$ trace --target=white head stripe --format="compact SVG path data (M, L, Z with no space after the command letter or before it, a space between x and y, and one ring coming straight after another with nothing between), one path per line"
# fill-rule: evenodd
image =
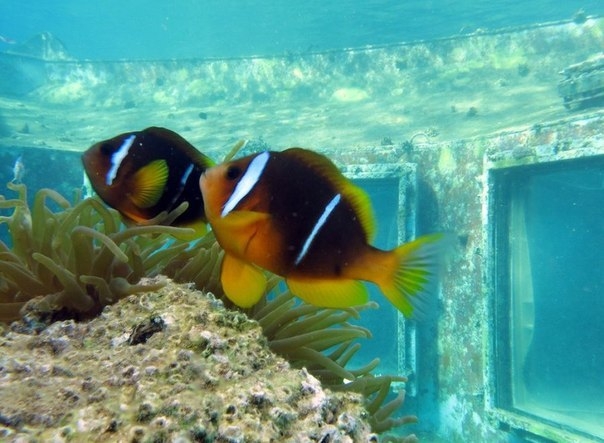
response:
M229 214L246 195L251 191L258 181L270 157L270 152L262 152L251 161L247 169L239 181L223 208L221 215L223 217Z
M317 221L312 230L310 234L307 238L302 248L295 261L296 266L300 263L307 253L310 247L316 236L325 223L332 212L340 201L341 197L340 193L336 195L326 206L323 212Z
M127 155L129 150L133 143L136 137L133 133L132 135L125 139L120 147L111 157L111 167L108 172L106 176L106 184L109 185L113 184L113 182L117 174L117 172L122 162Z

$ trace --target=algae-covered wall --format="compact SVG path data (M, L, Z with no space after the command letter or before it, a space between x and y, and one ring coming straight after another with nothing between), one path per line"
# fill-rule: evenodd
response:
M421 419L419 428L431 434L435 432L446 441L508 441L509 435L499 430L500 422L493 417L495 376L492 345L494 330L492 306L494 296L492 268L493 248L490 237L493 221L490 217L488 205L501 205L507 202L494 202L489 185L490 167L510 167L604 155L604 111L588 113L534 126L527 129L446 142L397 147L381 146L363 149L353 154L347 150L336 150L336 157L344 163L356 161L390 163L412 163L416 165L417 181L417 234L438 231L454 233L455 249L449 258L443 278L438 311L435 316L417 323L417 374L412 374L417 393L407 398L407 403L413 406Z
M46 62L41 70L39 59L12 54L0 54L0 81L3 85L0 101L0 144L45 147L81 151L93 142L126 130L154 125L166 126L178 132L201 149L215 153L239 138L262 138L273 146L282 148L294 145L325 148L374 146L385 139L400 143L418 135L438 141L464 138L566 116L557 88L561 70L570 64L580 62L601 51L604 46L604 20L597 18L497 32L483 31L435 41L353 49L313 54L289 54L275 57L209 60L188 60L93 62L64 59Z
M442 283L442 302L437 334L438 352L438 402L440 434L456 437L450 441L509 441L505 433L496 431L500 422L489 419L494 406L495 364L492 347L494 330L492 306L494 297L505 295L493 293L492 261L494 252L490 239L492 224L488 205L501 205L506 203L494 201L489 186L490 166L506 164L510 166L541 163L604 154L604 113L580 116L521 131L448 143L411 153L409 157L418 164L418 176L433 193L438 210L437 227L455 233L458 240L456 252L449 264Z

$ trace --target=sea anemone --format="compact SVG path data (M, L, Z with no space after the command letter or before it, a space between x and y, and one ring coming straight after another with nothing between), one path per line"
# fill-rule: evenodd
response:
M65 315L80 319L97 315L103 307L131 294L158 289L163 285L161 280L141 284L141 278L156 275L174 254L185 249L188 244L172 239L171 234L179 234L183 229L166 226L147 226L122 229L119 215L95 198L82 200L73 205L52 189L41 189L36 193L31 211L27 203L27 190L25 185L9 183L8 188L18 193L17 199L6 199L0 196L0 209L12 209L12 214L0 217L0 223L6 223L12 243L11 247L0 240L0 321L8 322L17 319L21 310L28 301L37 297L36 309L57 315Z
M219 276L223 252L211 232L195 243L180 239L190 230L160 225L124 227L117 212L108 208L96 198L77 199L73 205L52 189L43 189L37 192L31 211L27 203L27 191L25 185L12 183L7 186L18 194L17 199L6 199L0 195L0 210L12 210L12 214L0 217L0 223L7 223L12 246L0 241L0 321L9 322L25 315L24 306L34 298L35 313L48 313L48 322L60 317L89 318L99 313L103 308L131 294L156 290L165 284L161 278L148 279L164 275L178 282L188 282L221 298L227 306L234 308L222 292ZM282 278L271 276L265 297L245 313L260 324L271 350L287 359L293 367L304 367L330 389L362 393L365 398L373 431L380 433L400 425L416 421L414 416L392 417L404 402L404 390L394 400L387 400L393 383L407 382L404 376L373 375L380 362L376 359L357 369L349 369L349 363L361 346L358 340L371 337L370 331L349 322L359 319L363 310L377 307L376 303L344 309L331 309L312 306L298 299L285 288ZM403 441L413 441L413 435Z
M359 320L362 310L378 308L377 303L371 302L364 305L342 309L322 308L308 304L298 299L288 290L278 291L280 278L273 281L274 293L264 298L247 313L252 318L257 320L262 328L271 349L285 358L295 367L306 367L309 372L320 380L323 385L333 390L347 391L360 393L367 399L366 408L370 415L370 423L374 432L381 433L401 425L418 421L414 415L395 418L391 415L403 405L405 391L401 390L396 398L390 401L386 401L393 382L404 383L408 378L401 376L375 376L371 372L378 367L380 362L377 358L357 369L351 369L347 367L352 358L361 347L357 339L370 338L371 334L368 329L348 323L352 320Z

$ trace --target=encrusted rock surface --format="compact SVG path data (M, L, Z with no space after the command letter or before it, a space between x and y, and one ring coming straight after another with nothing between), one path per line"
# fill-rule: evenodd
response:
M62 321L54 323L39 333L30 332L22 322L4 328L0 335L0 440L16 442L44 441L197 442L255 442L284 441L358 442L377 441L365 420L362 399L354 394L334 393L323 390L318 381L304 370L295 370L268 349L260 327L241 313L226 310L214 297L171 282L160 291L130 297L106 309L99 317L87 322ZM131 333L151 324L157 326L144 338L146 342L132 345Z

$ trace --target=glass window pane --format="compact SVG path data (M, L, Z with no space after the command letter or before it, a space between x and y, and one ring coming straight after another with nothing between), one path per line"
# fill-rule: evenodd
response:
M509 213L509 231L511 314L510 324L512 408L564 426L604 438L604 311L604 169L599 161L580 164L569 162L563 170L559 165L548 172L544 167L517 175L511 187Z

